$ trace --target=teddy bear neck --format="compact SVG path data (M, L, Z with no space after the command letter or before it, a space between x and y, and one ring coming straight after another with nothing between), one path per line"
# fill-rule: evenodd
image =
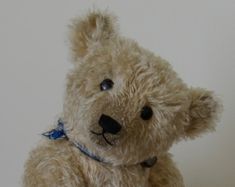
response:
M51 140L67 139L68 141L72 142L74 146L80 150L83 154L96 161L99 162L106 164L111 164L98 156L94 154L90 151L84 146L77 142L74 142L70 141L68 137L64 128L64 123L61 118L60 120L59 118L56 128L42 134L44 136ZM139 164L143 167L148 168L153 167L157 161L157 157L155 156L156 157L152 157L139 163L137 163L137 165Z

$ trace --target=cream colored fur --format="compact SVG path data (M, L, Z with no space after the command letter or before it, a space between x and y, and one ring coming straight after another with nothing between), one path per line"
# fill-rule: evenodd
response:
M154 187L184 187L183 180L168 151L172 144L182 139L194 138L203 133L214 129L219 106L212 92L199 88L188 88L172 69L169 63L138 45L135 41L120 36L118 32L115 17L105 12L94 11L85 16L74 21L71 30L70 36L74 67L68 75L64 108L62 117L65 123L65 127L69 140L44 140L31 153L25 167L24 182L24 187L60 187L64 186L69 187ZM98 123L99 118L103 113L117 120L122 125L122 129L117 135L107 134L107 139L112 142L113 146L108 145L103 138L92 134L90 130L98 132L102 130ZM75 147L72 142L78 142L83 145L93 153L104 159L108 164L98 162L86 156ZM154 114L150 120L141 120L140 113L142 106L151 106ZM158 156L158 163L152 168L142 167L139 163L153 156ZM114 83L112 90L100 91L99 84L106 78L112 79Z

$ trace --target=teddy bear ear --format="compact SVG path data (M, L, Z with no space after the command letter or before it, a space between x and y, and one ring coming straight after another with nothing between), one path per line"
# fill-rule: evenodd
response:
M185 133L185 136L193 139L194 138L201 134L206 132L213 131L215 128L215 124L222 107L219 101L211 91L208 91L201 88L192 88L189 90L190 106L189 104L188 122L184 129Z
M115 26L116 20L116 18L112 15L106 12L95 11L91 11L87 16L77 19L73 20L73 22L70 27L71 29L70 36L70 40L71 44L72 54L75 59L84 57L89 51L90 48L95 44L99 44L103 45L111 39L114 38L117 33L116 24Z

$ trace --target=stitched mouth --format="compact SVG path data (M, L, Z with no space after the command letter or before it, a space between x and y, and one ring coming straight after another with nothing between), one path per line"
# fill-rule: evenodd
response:
M112 146L114 145L106 138L105 134L105 130L104 130L100 133L95 132L91 130L90 132L95 135L98 136L102 136L106 143Z

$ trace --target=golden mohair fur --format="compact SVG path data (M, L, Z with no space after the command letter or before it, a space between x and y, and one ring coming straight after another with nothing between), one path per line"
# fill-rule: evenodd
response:
M184 187L182 176L172 160L168 151L172 144L182 139L194 138L203 133L214 129L219 106L212 92L201 88L189 88L175 73L168 62L138 45L135 41L120 36L118 31L115 17L106 12L92 11L87 16L75 20L71 26L71 33L70 38L74 67L68 75L66 92L62 117L68 139L58 140L44 140L32 151L28 160L25 165L24 182L25 187L127 187ZM121 124L122 130L116 134L106 133L106 137L113 145L109 145L102 136L95 135L90 131L101 132L102 130L98 122L102 114L110 116ZM95 155L104 159L106 163L98 162L85 155L72 143L79 142ZM150 106L154 115L148 120L143 120L140 116L141 111L144 106ZM112 90L100 91L100 83L105 79L110 79L114 82ZM158 158L158 162L151 168L143 167L140 163L155 156Z

